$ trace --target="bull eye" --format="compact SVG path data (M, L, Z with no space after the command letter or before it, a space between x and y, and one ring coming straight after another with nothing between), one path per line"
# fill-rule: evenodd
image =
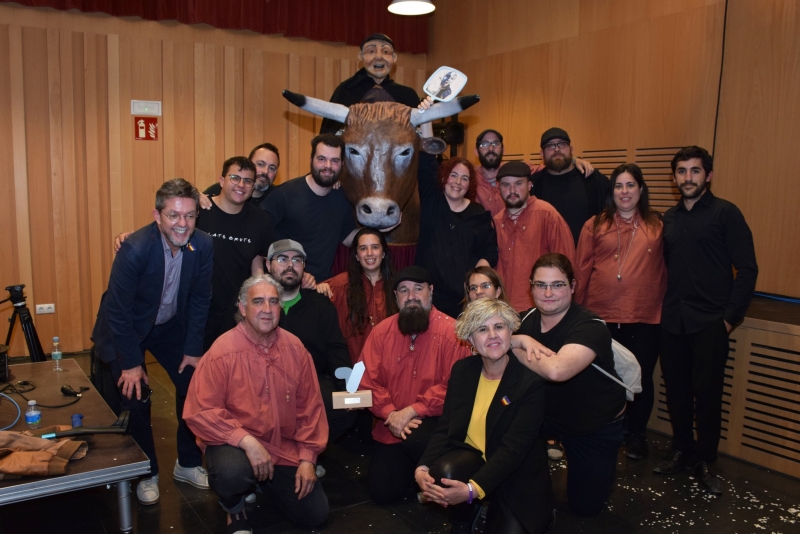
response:
M348 146L348 151L349 155L357 156L361 154L354 148Z
M398 155L403 156L407 156L411 154L411 149L409 148L407 148Z

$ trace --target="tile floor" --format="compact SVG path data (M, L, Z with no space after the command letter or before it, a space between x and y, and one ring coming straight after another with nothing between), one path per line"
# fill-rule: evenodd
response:
M647 460L631 461L620 454L617 486L611 497L608 509L597 517L586 519L573 516L566 507L566 466L564 462L551 464L558 511L555 533L710 533L717 534L762 532L792 534L800 533L800 480L724 457L715 465L725 484L722 498L713 498L704 493L688 473L669 478L652 474L652 466L668 452L668 438L650 433L651 456ZM404 500L388 506L379 506L370 502L366 488L368 453L355 432L329 448L320 462L328 472L322 481L330 502L330 520L317 531L333 534L347 533L403 534L408 533L443 533L449 531L444 510L434 504L418 504L412 490ZM0 534L72 533L93 534L117 532L117 510L115 489L97 488L0 507ZM135 532L151 534L200 534L225 532L225 516L212 494L172 480L169 469L165 467L162 474L160 503L149 507L134 505ZM158 450L163 466L171 465L175 457L174 393L168 378L158 364L148 362L154 401L153 423ZM247 508L257 533L291 533L316 531L294 528L265 496L259 496L257 502ZM88 356L79 355L74 358L88 371Z

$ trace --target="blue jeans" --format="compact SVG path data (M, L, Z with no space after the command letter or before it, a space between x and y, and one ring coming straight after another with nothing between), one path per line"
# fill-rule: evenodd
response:
M572 436L556 432L545 422L543 434L561 441L566 453L568 470L567 475L569 507L577 514L586 516L599 514L603 509L615 482L615 473L618 450L623 441L623 417L620 416L592 434L583 436Z

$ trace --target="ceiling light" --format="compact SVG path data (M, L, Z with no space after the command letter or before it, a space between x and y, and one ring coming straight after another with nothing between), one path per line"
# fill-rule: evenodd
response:
M392 13L399 15L422 15L430 13L434 11L435 7L430 0L393 0L391 4L388 6L388 10Z

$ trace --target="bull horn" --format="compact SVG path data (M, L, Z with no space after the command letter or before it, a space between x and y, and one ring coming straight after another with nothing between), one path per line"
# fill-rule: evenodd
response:
M282 93L283 97L296 106L313 114L342 123L344 123L349 112L349 108L346 106L326 101L285 90Z
M436 120L454 115L472 106L480 100L480 95L467 95L456 99L447 103L437 103L423 113L419 113L415 111L412 112L410 122L414 127Z

